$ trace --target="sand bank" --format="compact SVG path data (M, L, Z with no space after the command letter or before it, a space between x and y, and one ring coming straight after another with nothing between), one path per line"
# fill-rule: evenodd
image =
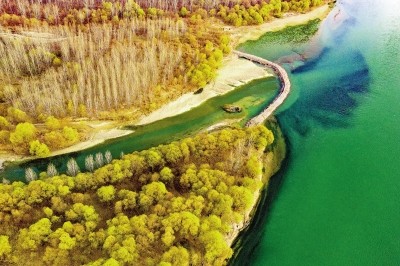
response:
M139 125L146 124L168 117L177 115L187 111L199 105L209 99L226 93L253 80L267 77L272 75L265 68L243 59L239 59L237 55L232 54L224 59L222 67L218 70L216 79L212 82L204 87L203 92L199 94L187 93L181 96L177 99L165 105L159 109L141 118L137 124Z

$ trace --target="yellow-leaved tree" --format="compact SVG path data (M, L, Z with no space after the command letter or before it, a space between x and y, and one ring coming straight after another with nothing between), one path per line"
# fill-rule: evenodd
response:
M45 157L49 155L50 153L50 151L46 144L42 143L38 140L33 140L35 141L31 141L30 144L29 151L31 155L41 157Z
M26 123L19 123L16 127L15 131L10 134L10 141L12 145L14 151L18 153L25 153L28 151L29 143L35 139L36 135L36 129L34 125L28 122L24 122Z

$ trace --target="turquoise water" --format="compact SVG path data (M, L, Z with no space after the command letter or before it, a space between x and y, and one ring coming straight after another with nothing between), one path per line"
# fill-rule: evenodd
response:
M400 265L400 115L399 111L400 95L400 12L400 1L344 0L339 1L326 20L322 22L316 38L302 50L310 56L303 62L299 61L290 49L284 54L280 49L276 61L284 57L285 67L289 69L295 97L277 116L288 141L290 154L280 173L275 177L266 197L262 201L251 227L241 238L240 251L232 262L233 265ZM271 54L258 47L275 47L273 42L271 46L261 41L246 44L242 49L250 53L254 51L260 56Z
M134 151L141 150L156 146L160 144L167 143L189 136L216 123L228 120L242 119L242 124L247 120L260 112L277 95L279 86L277 78L270 77L265 79L256 80L245 86L240 87L224 95L218 96L213 98L183 114L161 120L144 126L134 127L135 132L129 135L111 140L88 149L59 156L44 159L40 159L14 165L9 165L0 175L10 180L25 180L25 169L30 167L37 172L46 171L47 166L51 161L55 166L61 174L66 171L66 162L71 158L75 158L82 171L85 171L84 161L86 156L100 152L104 154L107 150L111 152L113 158L119 158L122 151L126 154ZM233 104L243 107L242 113L230 114L225 112L220 108L225 104Z

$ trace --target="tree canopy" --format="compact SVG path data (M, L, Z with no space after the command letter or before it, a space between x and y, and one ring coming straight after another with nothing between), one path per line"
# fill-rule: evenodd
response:
M54 164L50 164L45 174L39 174L43 178L36 181L36 173L31 169L27 169L31 176L26 184L19 182L0 185L0 262L19 265L117 265L224 265L233 253L227 241L228 237L235 229L235 224L242 222L245 215L254 204L254 192L260 189L264 164L260 163L267 154L273 154L269 148L274 141L271 131L261 125L250 129L228 128L210 134L204 133L172 143L126 155L90 172L79 172L73 159L68 162L71 176L59 175Z

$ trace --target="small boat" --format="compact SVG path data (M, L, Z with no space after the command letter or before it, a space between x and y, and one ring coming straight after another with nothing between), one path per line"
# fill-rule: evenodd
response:
M195 96L197 94L201 94L203 92L204 88L200 88L194 92Z
M222 106L222 109L227 112L230 113L240 113L242 110L243 109L239 106L237 106L230 104L226 104Z

